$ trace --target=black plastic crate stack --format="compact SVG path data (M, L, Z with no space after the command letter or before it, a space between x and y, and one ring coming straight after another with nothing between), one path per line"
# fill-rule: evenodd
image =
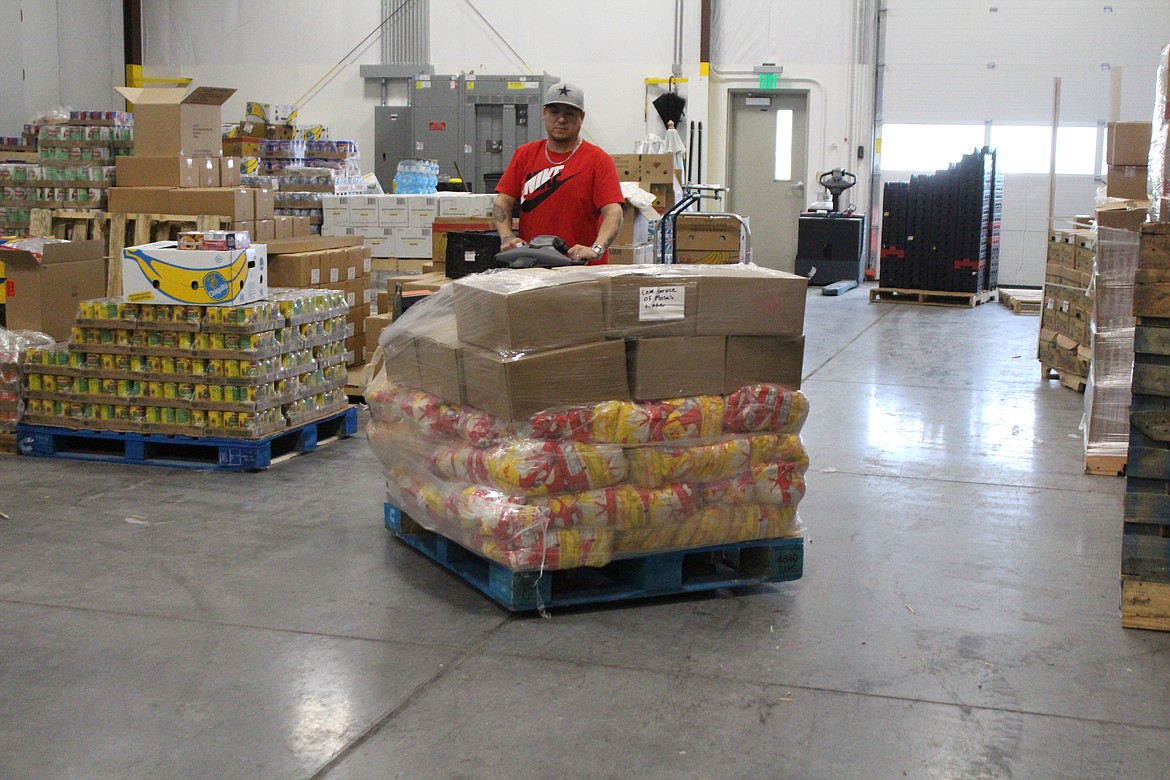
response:
M953 276L950 290L975 293L983 291L986 280L989 244L988 237L991 221L993 166L990 151L985 149L965 157L947 173L956 180L958 187L955 215L955 241L953 255Z
M986 147L962 158L959 162L933 174L913 175L902 196L902 188L886 184L882 234L883 260L888 256L890 265L883 262L882 283L885 287L978 293L995 288L998 280L999 233L1002 210L1002 176L995 172L995 152ZM892 250L905 234L903 262L899 265L897 252Z
M998 286L998 270L1001 236L1004 179L1003 174L994 171L995 155L992 151L993 173L992 182L991 217L987 234L988 248L985 278L983 289L988 290L995 290Z
M1133 315L1138 319L1134 332L1134 351L1122 547L1122 621L1124 626L1170 630L1170 613L1158 614L1157 606L1170 604L1170 304L1167 305L1165 275L1170 269L1170 223L1148 223L1142 227L1133 298Z
M908 287L904 280L908 278L906 250L907 236L907 222L910 186L908 182L885 182L883 189L883 215L881 235L880 273L882 286L897 288Z

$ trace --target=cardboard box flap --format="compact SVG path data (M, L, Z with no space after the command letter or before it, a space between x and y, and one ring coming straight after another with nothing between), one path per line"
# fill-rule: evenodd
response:
M32 267L44 267L53 264L103 258L105 250L104 242L99 240L73 242L67 241L45 244L43 255L39 256L27 251L18 249L0 249L0 261L13 266Z
M115 90L130 102L145 105L168 105L193 104L221 106L236 92L235 88L215 87L198 87L188 95L185 87L128 87L116 86Z
M181 102L184 104L189 104L221 106L238 90L234 88L202 86L197 88L184 98Z

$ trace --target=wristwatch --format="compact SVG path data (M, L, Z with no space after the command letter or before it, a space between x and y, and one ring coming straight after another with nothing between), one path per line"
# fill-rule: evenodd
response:
M594 244L591 248L600 258L604 253L604 248L599 244Z

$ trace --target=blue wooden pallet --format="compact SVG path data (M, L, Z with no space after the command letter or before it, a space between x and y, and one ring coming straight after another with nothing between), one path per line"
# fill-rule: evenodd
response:
M225 438L78 430L53 426L17 425L17 444L20 454L28 456L98 461L207 470L238 471L266 469L276 460L311 451L327 440L352 436L357 432L357 408L350 407L340 412L263 438L246 440Z
M591 567L543 572L516 572L485 558L436 533L427 531L390 503L385 504L385 526L400 539L511 611L522 611L630 600L654 596L673 595L796 580L802 576L804 551L803 538L772 539L692 548L618 559L603 567Z

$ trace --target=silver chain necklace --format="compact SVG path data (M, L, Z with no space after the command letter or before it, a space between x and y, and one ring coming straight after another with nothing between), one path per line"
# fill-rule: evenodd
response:
M552 159L549 153L548 140L546 140L544 151L546 158L551 165L563 165L567 163L581 146L583 142L583 139L579 139L577 144L574 148L563 161L557 162Z

